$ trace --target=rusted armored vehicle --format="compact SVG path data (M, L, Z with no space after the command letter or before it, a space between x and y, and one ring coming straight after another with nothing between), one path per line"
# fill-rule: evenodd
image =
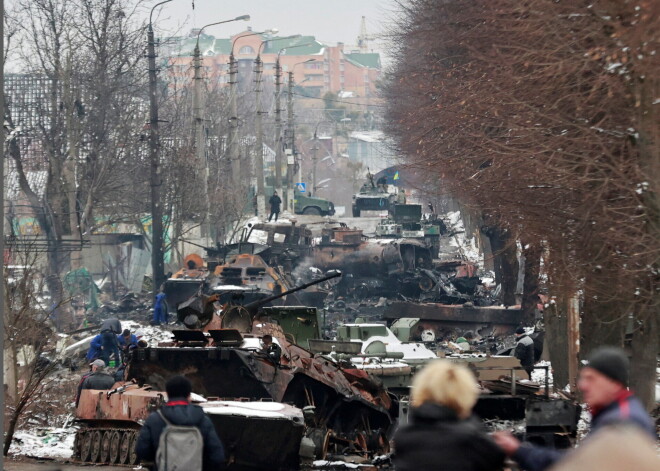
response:
M238 253L228 257L224 260L209 260L205 263L200 256L193 254L189 255L184 261L184 267L165 282L163 288L169 312L176 312L179 305L198 293L211 294L217 294L241 291L245 302L249 302L282 292L290 287L285 277L274 268L268 265L260 255L245 253Z
M300 463L300 451L305 429L303 410L283 403L207 400L194 395L193 402L202 407L211 420L226 446L240 449L232 455L232 469L294 469ZM115 389L108 391L83 390L76 414L80 427L76 435L74 447L74 458L88 463L137 465L135 446L140 427L148 415L166 402L166 395L161 391L131 382L117 384ZM264 430L268 430L270 434L268 441L261 442ZM256 449L260 450L258 456L248 456ZM314 451L310 444L308 454Z

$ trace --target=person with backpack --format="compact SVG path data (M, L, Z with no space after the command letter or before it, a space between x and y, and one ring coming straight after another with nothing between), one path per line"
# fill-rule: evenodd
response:
M167 381L166 386L168 401L165 405L148 417L139 434L136 446L136 453L140 461L152 463L151 470L162 471L184 470L189 471L205 471L225 469L225 457L224 448L211 421L199 406L190 404L190 396L192 392L192 386L189 380L182 376L174 376Z

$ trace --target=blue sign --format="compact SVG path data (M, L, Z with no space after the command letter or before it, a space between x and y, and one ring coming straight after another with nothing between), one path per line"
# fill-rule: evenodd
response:
M304 193L307 191L306 188L306 183L304 182L299 182L295 184L299 192Z

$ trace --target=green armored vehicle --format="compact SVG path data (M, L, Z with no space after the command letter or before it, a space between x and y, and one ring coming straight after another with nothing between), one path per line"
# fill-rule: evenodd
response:
M332 202L323 198L315 197L299 193L296 193L294 201L294 210L295 214L329 216L333 216L335 213L335 208Z

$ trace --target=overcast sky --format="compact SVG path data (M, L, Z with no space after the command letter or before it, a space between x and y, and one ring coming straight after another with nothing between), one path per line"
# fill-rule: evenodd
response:
M194 10L192 0L174 0L162 7L160 13L156 10L155 16L159 18L158 25L164 29L161 33L165 35L177 32L183 34L196 27L246 14L251 16L251 21L234 22L208 28L204 31L218 37L226 37L244 30L250 25L256 32L271 28L277 28L281 36L297 34L312 35L321 41L333 45L341 41L348 45L355 45L362 16L366 17L368 35L376 35L382 33L394 8L394 0L242 0L238 1L222 0L194 0ZM378 41L372 41L370 48L381 48L382 44Z

